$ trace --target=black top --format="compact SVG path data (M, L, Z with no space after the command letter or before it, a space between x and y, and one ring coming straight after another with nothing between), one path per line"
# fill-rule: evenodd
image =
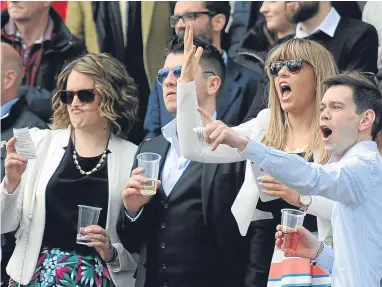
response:
M332 53L340 71L349 71L370 72L377 73L378 35L376 29L371 25L358 20L344 17L341 17L333 38L321 31L313 34L306 39L314 40L322 44Z
M52 248L59 248L62 250L78 252L83 255L90 255L96 250L76 243L78 215L78 205L85 205L103 208L99 218L98 225L105 228L108 208L108 184L107 157L100 169L90 175L82 175L76 167L73 160L73 143L71 138L64 156L60 164L48 183L46 190L46 219L44 235L42 245ZM98 163L102 155L96 157L86 158L80 157L77 152L77 156L79 164L84 171L92 170Z

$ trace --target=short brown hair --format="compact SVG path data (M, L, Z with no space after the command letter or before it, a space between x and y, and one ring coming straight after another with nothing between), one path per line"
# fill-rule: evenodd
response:
M128 74L123 64L109 55L105 54L95 54L89 53L67 64L58 77L58 90L65 90L68 78L72 71L76 71L90 76L95 81L95 90L100 96L101 101L99 107L99 111L100 115L110 121L112 132L117 135L122 137L126 137L128 132L133 125L136 119L138 108L137 89L132 78ZM66 105L61 102L57 92L53 97L53 128L67 128L70 123L70 120Z

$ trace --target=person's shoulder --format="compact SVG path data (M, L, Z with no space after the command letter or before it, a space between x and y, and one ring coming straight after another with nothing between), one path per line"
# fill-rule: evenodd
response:
M343 30L350 30L353 32L349 34L346 35L353 37L356 35L360 36L360 34L369 32L370 33L375 33L377 36L377 32L374 26L371 25L358 19L354 19L349 17L341 17L338 27L340 31Z
M229 66L230 66L234 69L237 69L242 75L245 79L250 80L255 80L257 81L262 79L263 77L263 75L242 65L239 63L235 62L232 58L228 58L228 60L230 63L231 64L227 66L230 68Z
M146 139L140 144L139 149L144 148L148 148L161 146L165 140L162 134L158 135L158 136Z

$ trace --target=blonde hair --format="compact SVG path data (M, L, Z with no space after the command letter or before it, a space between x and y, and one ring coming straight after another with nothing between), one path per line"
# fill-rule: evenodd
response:
M269 64L275 61L282 60L287 60L299 58L303 59L311 65L313 69L315 77L314 82L315 108L310 132L309 141L306 146L305 151L305 159L308 160L312 158L314 151L319 151L319 163L325 163L329 160L329 154L324 150L323 143L320 134L319 120L320 110L320 104L324 94L327 89L323 83L328 78L337 74L337 68L332 54L320 44L311 40L301 39L291 39L273 49L267 58L266 69L267 74L270 80L269 85L269 96L270 122L265 136L262 141L265 145L281 150L285 150L288 130L287 113L281 107L275 84L274 77L270 76Z
M137 90L132 79L128 74L122 63L107 54L95 54L89 53L71 62L64 67L58 78L58 91L67 89L66 88L68 78L72 71L76 71L84 74L92 78L95 83L95 89L100 98L99 110L100 116L106 118L111 124L111 129L113 133L122 137L126 137L128 132L133 125L137 115L138 107ZM66 105L61 102L57 92L53 97L53 116L52 121L53 125L53 129L67 128L70 123L70 120Z

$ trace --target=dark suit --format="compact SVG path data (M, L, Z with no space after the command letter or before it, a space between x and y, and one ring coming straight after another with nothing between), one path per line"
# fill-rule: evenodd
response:
M237 287L242 286L265 287L267 280L274 244L274 240L264 240L269 232L261 221L252 224L246 237L241 236L231 211L232 204L244 180L244 162L228 164L206 164L194 162L190 163L168 196L159 188L156 195L144 206L142 213L135 222L131 222L122 210L117 226L117 232L125 248L131 252L140 252L140 261L136 275L136 287L174 286L179 287ZM137 152L155 152L162 156L159 179L161 176L164 164L170 145L162 135L142 143ZM133 169L138 165L135 161Z
M241 124L249 109L256 94L260 80L262 79L262 75L238 64L228 57L226 68L226 75L223 88L217 97L217 105L216 109L217 113L217 119L222 121L231 126L235 126ZM144 123L144 128L147 133L145 138L151 138L157 136L161 133L161 128L175 118L167 111L164 103L162 87L155 81L150 93L148 107Z

